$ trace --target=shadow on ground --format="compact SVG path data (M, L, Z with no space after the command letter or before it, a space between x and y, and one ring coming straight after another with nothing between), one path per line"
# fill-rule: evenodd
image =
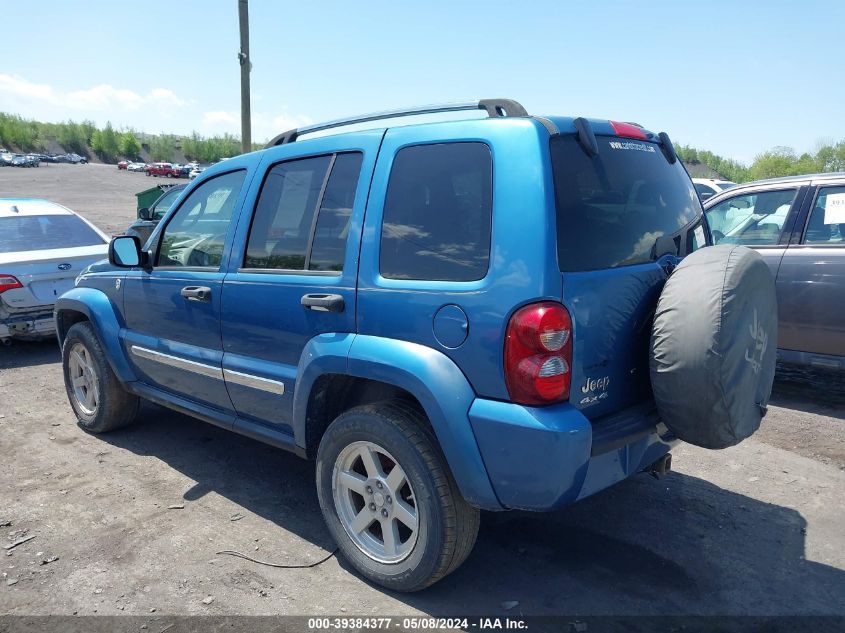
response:
M57 340L52 338L47 340L36 342L23 342L15 341L8 345L0 345L0 370L42 365L61 362L61 355Z
M827 371L784 365L778 365L771 401L773 405L814 414L819 414L845 420L845 374L831 371Z
M806 522L797 511L761 502L680 473L672 473L658 481L644 474L572 507L551 514L485 513L476 549L462 568L430 589L420 593L394 597L433 615L509 613L538 614L845 614L845 571L804 559ZM322 521L315 494L313 464L276 449L152 405L144 405L138 425L101 438L140 455L154 456L198 483L184 495L188 501L213 491L301 538L325 549L334 548ZM504 601L519 601L519 607L506 613L501 606Z

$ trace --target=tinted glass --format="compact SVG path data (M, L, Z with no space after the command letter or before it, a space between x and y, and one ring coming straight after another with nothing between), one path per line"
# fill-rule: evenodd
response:
M361 153L339 154L333 166L321 203L309 263L308 270L342 271L352 210L363 157Z
M406 147L398 152L394 160L385 201L380 254L380 271L385 278L456 281L478 280L485 276L489 262L492 204L492 158L489 148L483 143L466 142Z
M153 206L153 220L161 220L183 190L182 188L176 190L172 189L166 192Z
M43 215L39 216L0 217L0 253L80 247L105 244L105 241L86 223L74 215Z
M804 243L809 244L841 245L845 244L845 187L829 187L820 189L816 202L811 212L807 226Z
M714 190L708 185L700 183L694 183L694 187L703 200L705 200L714 195Z
M730 182L721 182L716 185L719 189L724 190L732 188L736 186L736 183Z
M219 267L222 259L223 247L236 202L242 187L246 172L242 170L221 175L205 182L192 192L183 202L164 230L158 257L158 266Z
M658 251L662 254L671 238L687 232L692 224L702 213L698 196L680 161L670 165L657 144L598 136L599 155L592 159L573 136L554 137L550 142L557 207L557 230L558 260L561 271L584 271L642 263L653 260Z
M281 163L273 167L268 173L258 198L244 263L244 268L304 270L315 210L331 160L330 155Z
M798 189L787 189L735 196L712 207L706 213L714 244L777 245L780 239L788 213Z

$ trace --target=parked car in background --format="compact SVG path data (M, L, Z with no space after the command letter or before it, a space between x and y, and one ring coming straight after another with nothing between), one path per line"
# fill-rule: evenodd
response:
M181 193L188 185L187 184L171 185L149 208L142 208L138 210L138 219L129 226L125 233L127 235L132 235L137 236L141 244L145 244L147 240L153 231L165 214L178 198ZM161 185L162 188L167 185Z
M35 157L31 155L15 154L12 158L11 162L11 166L20 167L40 167L40 161Z
M714 244L742 244L755 249L762 255L776 279L779 318L778 357L782 362L845 371L845 174L819 174L774 179L741 184L710 198L704 206Z
M87 158L78 154L74 153L68 153L61 155L56 155L56 162L75 164L87 164L88 160Z
M11 166L12 162L14 158L14 154L4 149L0 154L0 166Z
M174 168L173 164L166 162L155 162L157 163L148 164L145 169L147 176L166 177L170 178L181 176L181 170L177 168Z
M132 162L127 166L127 170L131 172L143 172L146 170L147 164L143 162Z
M89 222L65 207L46 200L23 198L1 198L0 203L0 341L7 345L11 339L37 339L54 334L53 307L57 297L73 286L75 277L88 265L107 256L109 237Z
M193 180L201 174L204 170L204 168L198 166L194 166L191 170L188 175L189 180Z
M117 163L117 166L118 170L127 170L128 166L131 162L127 160L122 160Z
M45 154L36 154L41 162L48 163L55 163L59 162L56 156L52 154Z
M699 195L702 201L706 201L711 197L729 188L736 186L736 183L730 181L713 179L697 178L692 179L695 188Z

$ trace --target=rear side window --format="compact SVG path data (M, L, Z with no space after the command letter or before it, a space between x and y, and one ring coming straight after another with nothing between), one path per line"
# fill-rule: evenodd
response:
M482 279L486 274L489 262L492 206L492 156L487 145L476 142L460 142L406 147L397 152L391 172L385 201L380 249L380 273L385 278L422 280L467 281Z
M777 245L783 232L786 220L798 189L789 189L759 192L736 196L721 202L707 210L706 215L714 243L754 245L758 246Z
M702 213L698 196L680 161L670 165L657 144L598 136L599 156L591 158L572 135L552 138L550 147L556 194L558 260L561 271L580 271L602 269L648 262L668 250L679 250L687 232Z
M244 264L244 268L287 270L342 271L352 210L363 157L360 152L315 157L290 161L276 165L268 173L259 196L251 229Z
M804 244L831 245L845 245L845 186L821 188L819 192L808 222L804 240Z
M104 241L87 223L73 215L34 215L32 216L8 217L0 218L0 253L68 248L102 245Z

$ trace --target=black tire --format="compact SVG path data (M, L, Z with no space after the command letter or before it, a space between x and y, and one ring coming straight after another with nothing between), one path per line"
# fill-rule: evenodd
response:
M403 402L389 401L353 408L339 416L329 427L322 438L317 455L316 476L319 501L324 518L343 556L365 577L391 590L410 592L421 590L438 581L459 567L472 551L478 533L480 512L463 499L453 478L428 421L417 409ZM381 562L366 553L351 538L341 522L333 490L333 474L336 462L344 449L357 442L372 443L388 451L404 471L411 488L419 522L416 540L406 558L394 563Z
M91 433L103 433L124 427L134 422L140 403L140 398L124 390L111 368L90 322L84 321L75 324L69 329L62 347L62 358L63 372L67 395L81 428ZM88 411L75 393L71 378L72 364L70 359L72 350L78 350L79 344L84 348L95 372L93 380L96 380L98 391L98 403Z

